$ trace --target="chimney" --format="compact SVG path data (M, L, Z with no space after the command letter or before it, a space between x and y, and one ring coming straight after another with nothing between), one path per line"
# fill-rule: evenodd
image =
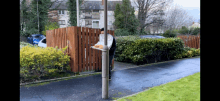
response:
M104 0L102 0L102 5L104 5Z
M194 22L193 23L194 25Z

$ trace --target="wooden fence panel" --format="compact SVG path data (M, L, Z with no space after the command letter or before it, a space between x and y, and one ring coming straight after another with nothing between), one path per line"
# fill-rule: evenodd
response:
M78 30L79 40L79 60L78 58L79 62L79 71L82 72L82 66L83 68L82 64L83 66L82 61L82 51L83 53L82 49L83 51L82 44L82 38L81 27L76 28L78 29L77 32Z
M82 53L82 60L83 58L82 62L83 66L82 65L82 70L85 71L85 34L84 27L82 27L82 50L83 48Z
M89 59L88 54L89 51L88 46L88 36L89 38L88 31L88 27L86 27L86 31L85 36L86 40L85 38L86 42L86 45L85 43L86 47L85 46L86 50L86 60L85 67L86 65L86 70L88 70L89 63L88 62L88 57Z
M76 72L80 71L77 69L79 68L78 57L79 52L78 51L79 45L78 47L79 38L77 34L77 28L75 25L73 28L74 38L74 40L75 42L73 47L74 51L74 64L75 68L74 66L74 71Z
M96 69L96 70L100 69L97 67L99 67L98 62L99 64L98 59L98 54L99 56L98 52L99 54L99 50L95 50L96 52L96 56L95 54L96 58L95 56L96 60L96 67L95 65ZM95 36L96 40L95 38L96 42L95 42L96 44L99 40L99 38L98 29L96 29L96 35Z
M91 49L93 50L93 70L97 70L96 61L97 63L96 58L96 50L95 49ZM96 29L93 29L93 40L92 38L94 45L93 43L93 47L96 42Z
M91 72L92 68L92 51L90 47L91 47L92 41L91 39L92 35L92 28L89 28L89 47L88 45L89 49L88 47L89 51L89 57L88 55L89 59L89 69Z
M94 52L95 51L91 48L90 47L91 51L91 64L92 70L95 70L94 65L95 63L93 62L95 62L93 57L95 57ZM94 29L91 29L91 35L90 33L91 37L90 35L91 39L91 46L94 46Z
M99 56L98 60L99 64L98 62L98 67L100 71L102 68L102 51L100 50L98 50L99 54L98 52L98 58ZM101 33L101 29L98 29L97 34L98 32L98 38Z

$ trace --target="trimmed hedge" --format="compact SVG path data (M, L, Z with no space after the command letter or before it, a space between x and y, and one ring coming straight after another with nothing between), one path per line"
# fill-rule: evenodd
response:
M61 49L50 47L43 48L39 47L31 47L28 45L29 46L22 47L20 50L20 78L21 82L29 81L33 79L37 79L38 80L42 77L52 75L55 73L66 71L70 71L71 70L68 64L69 64L70 58L69 56L64 54L63 52L64 51L68 48L67 47L63 48L63 51L59 50Z
M151 61L155 62L160 61L165 58L169 60L170 59L174 59L177 54L181 54L184 50L184 43L181 39L177 38L173 38L157 39L142 39L133 37L129 37L125 38L120 38L116 40L117 42L117 48L115 54L115 60L118 61L125 62L129 62L133 63L138 64L150 63Z

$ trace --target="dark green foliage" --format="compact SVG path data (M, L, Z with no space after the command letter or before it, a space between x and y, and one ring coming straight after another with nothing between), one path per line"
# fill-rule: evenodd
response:
M122 0L122 5L118 4L116 4L116 7L114 13L115 13L114 18L115 16L115 22L113 23L116 27L116 29L124 29L129 31L130 33L131 31L131 35L138 33L137 32L137 27L139 26L139 22L137 18L136 18L134 14L135 10L134 9L131 5L131 2L128 0Z
M198 35L200 32L200 28L195 27L197 28L190 27L192 28L187 28L184 26L183 25L182 29L179 30L179 33L184 35L188 34L193 35Z
M200 32L200 28L194 28L193 32L192 30L192 35L198 35Z
M46 24L48 21L48 14L49 6L51 3L51 1L49 0L39 0L38 2L38 14L37 12L37 2L36 0L32 0L31 2L30 9L31 9L29 13L28 11L28 15L26 15L26 16L28 20L27 24L26 22L26 26L25 28L26 32L25 32L27 36L34 34L38 34L38 33L42 34L42 30L43 32L45 28L44 28ZM38 30L38 15L39 13L39 33Z
M69 17L70 17L69 20L71 26L77 26L77 13L76 4L76 0L68 0L67 5L68 5ZM79 6L82 4L83 0L79 0Z
M116 53L115 57L116 61L129 62L131 62L137 64L149 63L153 59L154 62L161 61L161 58L172 59L174 59L174 56L183 52L184 50L184 44L182 40L177 38L156 39L145 39L135 38L127 37L129 38L121 39L117 39L117 46Z
M162 35L165 37L169 37L167 38L172 37L176 37L177 35L177 31L173 30L166 30L164 34Z
M130 30L125 29L116 29L114 32L115 36L126 36L134 34L128 31Z

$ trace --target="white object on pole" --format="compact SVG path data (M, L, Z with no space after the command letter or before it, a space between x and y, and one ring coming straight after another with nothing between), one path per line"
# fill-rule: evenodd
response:
M80 1L76 0L76 3L77 7L76 5L77 9L77 26L79 26L79 2Z
M113 36L109 34L106 35L108 35L107 38L108 38L107 41L107 45L108 49L110 49L112 45L113 41ZM103 45L104 47L104 34L100 34L99 37L99 41L93 46L98 45ZM98 49L98 50L102 50L103 52L103 49L93 47L92 45L91 48Z

